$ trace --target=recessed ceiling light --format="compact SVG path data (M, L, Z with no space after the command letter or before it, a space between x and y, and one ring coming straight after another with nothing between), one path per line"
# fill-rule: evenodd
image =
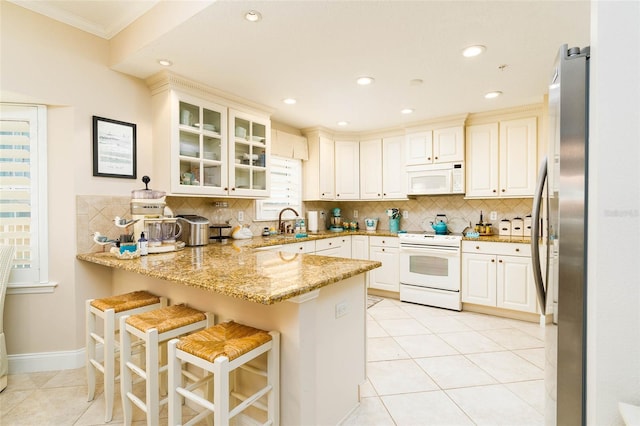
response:
M485 51L487 47L480 45L473 45L463 49L462 54L465 57L474 57L479 55Z
M494 91L486 93L484 97L487 99L493 99L498 97L503 93L500 91Z
M170 60L166 59L160 59L159 58L158 63L163 66L167 66L167 67L172 65L173 64Z
M401 110L401 113L404 114L410 114L414 112L415 111L411 108L405 108Z
M245 19L251 22L257 22L261 20L262 18L261 14L257 11L253 10L250 10L244 15Z
M285 104L292 105L297 103L297 100L293 98L287 98L283 99L283 101Z
M341 126L346 126L350 123L347 121L340 121L336 123L338 124L336 125Z
M374 82L374 78L366 76L361 76L363 77L360 77L356 80L358 85L369 85L373 83Z

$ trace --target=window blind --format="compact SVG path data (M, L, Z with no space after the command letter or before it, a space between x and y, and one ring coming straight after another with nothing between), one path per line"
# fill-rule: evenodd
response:
M284 208L289 207L294 209L301 214L301 201L302 197L301 190L301 160L281 157L277 156L271 156L270 161L271 187L271 195L268 199L256 201L256 220L277 220L279 212Z

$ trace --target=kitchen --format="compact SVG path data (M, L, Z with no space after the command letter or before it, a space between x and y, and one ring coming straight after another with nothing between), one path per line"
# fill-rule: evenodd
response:
M138 153L140 174L152 174L151 111L146 83L114 72L107 67L108 43L84 33L59 27L57 23L3 1L2 8L3 40L2 101L45 103L51 105L48 115L50 148L49 181L49 222L64 226L51 226L50 242L68 247L63 250L51 250L50 276L59 283L53 294L8 295L6 317L8 346L14 354L50 354L54 361L57 351L83 360L78 351L83 345L81 304L89 295L100 294L102 287L84 265L75 261L75 254L83 251L74 238L77 195L95 203L101 197L120 196L140 187L140 182L91 177L91 115L100 115L119 118L138 123ZM637 323L637 297L633 297L635 289L628 287L638 273L628 268L633 262L600 253L607 261L590 273L621 279L595 278L607 283L606 287L595 287L591 293L597 294L598 315L589 323L598 327L597 340L590 343L595 365L591 371L596 388L590 396L593 423L602 423L617 417L617 401L638 402L633 390L624 383L632 383L638 356L637 339L629 339L624 350L614 351L626 337L619 321ZM625 143L634 132L623 122L608 101L597 104L596 118L605 113L598 122L601 127L592 134L604 141L593 159L599 163L591 169L598 171L595 197L591 197L593 215L597 213L602 225L591 229L592 247L607 247L607 231L603 223L613 223L636 234L633 198L625 194L616 199L610 189L616 186L617 173L606 173L606 163L622 165L633 160L633 152ZM471 203L465 207L473 216L461 215L475 223L478 212L498 211L506 217L523 216L530 212L530 206L483 206L480 201L463 201L463 196L442 196L435 199L425 212L419 199L375 207L369 202L345 203L340 206L350 216L356 208L363 218L375 215L381 218L385 208L394 207L409 211L409 224L413 229L424 220L442 212L436 202ZM615 58L609 58L610 63L599 63L597 82L605 87L621 82ZM601 13L601 8L614 7L596 2L592 4L591 14L598 17L602 33L619 26L619 20L608 21ZM599 42L616 52L617 43L606 38L592 28L591 46ZM620 253L631 256L638 251L632 243L622 241ZM251 218L252 208L245 200L233 201ZM44 40L37 35L43 29L54 30L55 38ZM51 317L64 319L63 323L78 325L70 327L47 322ZM611 311L623 316L617 321L603 321ZM628 183L633 186L635 167L629 166ZM632 67L623 69L630 80L637 74ZM638 38L629 26L627 44ZM5 61L9 54L21 57L24 61ZM61 143L69 138L69 129L73 129L73 143ZM33 339L17 339L11 335L32 335ZM51 75L55 75L60 84L50 85ZM616 73L616 79L606 79L607 72ZM74 159L74 167L68 167L68 159ZM628 5L631 17L637 11ZM556 49L548 54L550 64ZM608 211L621 211L619 215L607 214ZM622 301L613 294L625 294ZM614 386L607 377L616 377ZM620 285L620 293L610 290ZM19 323L18 332L10 332ZM620 150L631 154L620 156ZM616 19L624 19L624 11ZM10 43L12 37L20 43ZM376 117L383 124L384 117ZM116 215L108 212L109 219ZM620 135L612 139L609 134Z

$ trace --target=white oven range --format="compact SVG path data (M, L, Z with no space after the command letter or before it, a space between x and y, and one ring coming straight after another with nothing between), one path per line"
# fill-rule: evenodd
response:
M460 311L462 307L461 300L461 235L437 235L430 233L400 233L399 237L400 247L400 300L415 303Z

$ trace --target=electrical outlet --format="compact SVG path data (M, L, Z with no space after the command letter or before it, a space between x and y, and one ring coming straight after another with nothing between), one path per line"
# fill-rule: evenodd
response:
M404 212L403 210L402 217L403 215L403 219L408 219L409 217L409 213L406 209Z
M242 211L238 211L237 217L239 222L245 221L244 220L244 212Z
M358 210L353 210L353 216L354 218L358 218Z
M495 221L497 220L497 212L495 211L491 211L490 214L490 220Z
M349 310L349 306L348 302L342 302L335 305L335 318L339 318L346 315L347 314Z

